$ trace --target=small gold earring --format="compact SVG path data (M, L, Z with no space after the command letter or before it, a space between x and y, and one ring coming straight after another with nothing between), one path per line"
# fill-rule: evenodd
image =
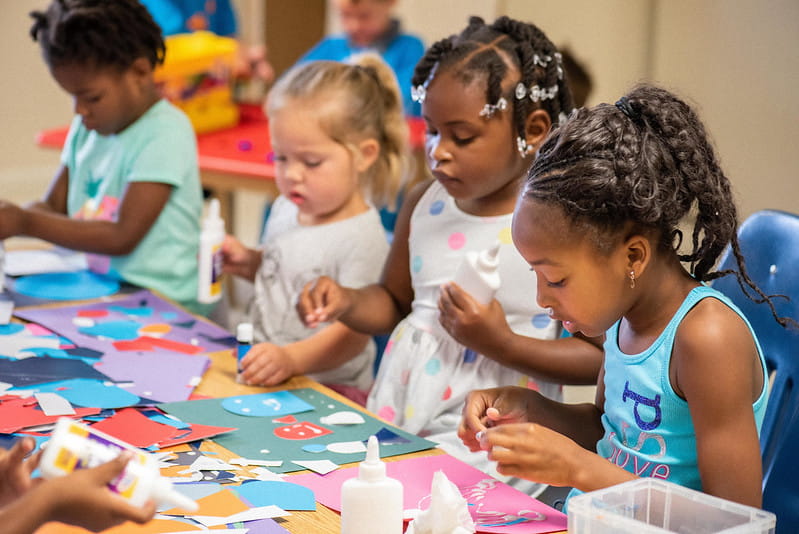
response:
M635 288L635 273L632 269L629 273L630 283L630 288L633 289Z

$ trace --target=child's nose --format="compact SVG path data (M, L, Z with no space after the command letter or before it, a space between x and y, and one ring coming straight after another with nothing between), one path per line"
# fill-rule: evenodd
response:
M428 158L430 159L431 167L435 168L440 162L450 159L450 155L443 145L440 136L436 136L428 139L427 144L427 150Z

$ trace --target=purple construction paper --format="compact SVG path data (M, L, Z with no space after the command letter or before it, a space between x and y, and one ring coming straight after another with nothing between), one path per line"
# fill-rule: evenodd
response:
M290 534L289 531L282 527L272 519L267 518L258 520L239 523L233 525L242 525L242 527L235 526L232 528L248 528L248 534ZM208 532L213 532L213 530L209 530Z
M116 381L129 381L133 383L127 390L138 396L160 402L186 401L210 363L209 357L177 353L141 352L123 352L109 351L95 367Z
M230 332L215 324L202 320L146 290L125 297L103 302L55 307L24 309L15 309L15 316L37 323L71 340L75 345L96 350L108 354L119 352L106 339L81 332L85 326L77 326L73 321L78 315L78 311L108 311L107 316L91 318L96 325L124 321L137 321L143 326L154 324L168 324L172 326L171 331L160 337L164 339L200 346L204 352L225 350L233 346ZM193 320L192 328L184 328L174 323L188 323ZM156 348L153 353L159 354L172 353L172 351ZM147 315L140 314L141 310L147 310ZM130 313L125 313L125 308L130 309ZM126 354L130 352L121 351Z

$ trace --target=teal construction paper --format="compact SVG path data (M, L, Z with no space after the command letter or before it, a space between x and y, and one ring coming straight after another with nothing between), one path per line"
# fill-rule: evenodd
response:
M158 405L160 409L189 423L229 427L238 429L212 438L217 443L241 457L262 460L283 460L281 467L269 467L272 472L283 473L304 470L301 466L295 465L291 460L313 460L328 459L337 464L364 461L365 452L344 454L327 451L316 453L302 449L309 444L327 445L331 443L350 441L362 441L388 427L408 442L381 445L380 450L381 457L389 457L434 448L434 443L394 427L362 411L365 423L355 425L324 425L319 419L338 411L352 410L352 407L310 388L291 389L290 392L313 406L315 410L295 415L299 422L307 422L332 432L312 439L283 439L275 434L275 428L288 426L283 423L276 423L270 418L261 418L238 415L225 410L222 405L225 399L221 398L166 403Z
M253 507L258 507L274 505L288 511L316 511L316 503L313 491L303 486L289 482L252 480L243 482L240 486L229 488L240 497L244 499Z
M24 325L20 323L10 323L8 324L0 325L0 335L12 335L20 332L24 329Z
M85 270L76 272L56 273L46 273L20 277L15 280L14 290L20 294L32 297L54 300L72 300L97 298L114 294L120 290L119 281Z

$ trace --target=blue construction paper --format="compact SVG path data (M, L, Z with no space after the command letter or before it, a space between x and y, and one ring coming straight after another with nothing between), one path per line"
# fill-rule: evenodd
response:
M327 451L327 446L320 444L309 444L302 446L302 450L313 453L321 453Z
M36 348L26 348L25 352L34 354L37 356L48 356L54 358L72 359L82 361L88 365L92 365L98 361L96 358L87 358L71 354L66 350L62 349L44 348L34 347Z
M173 484L173 489L195 501L221 491L222 487L221 484L214 482L178 482Z
M65 352L73 356L84 358L88 358L96 360L102 357L104 353L89 348L83 347L74 347L72 348L65 349Z
M20 294L32 297L55 300L72 300L97 298L114 294L120 290L119 281L86 270L82 271L61 273L46 273L20 277L15 280L14 290Z
M24 329L24 325L20 323L10 323L8 324L0 325L0 335L12 335L20 332Z
M155 422L172 426L178 429L190 429L191 425L182 421L169 417L157 410L151 409L147 410L140 410L140 412L151 420Z
M255 417L276 417L315 410L313 406L287 391L245 395L225 398L222 403L224 409L234 414Z
M409 443L410 440L385 427L384 427L375 434L376 437L380 445L391 445L396 444ZM364 442L368 441L368 437L367 440L363 440Z
M131 340L139 338L138 330L143 326L141 322L130 320L115 321L99 322L93 326L87 327L79 327L77 331L85 335L98 337L100 336L116 340Z
M237 495L245 500L253 507L275 505L285 510L316 511L316 503L313 491L303 486L289 482L252 480L243 482L240 486L231 488Z
M64 358L54 358L47 356L25 358L21 360L0 360L0 381L10 383L18 387L23 387L35 384L47 383L77 377L98 379L104 381L110 381L109 377L98 371L93 367L79 360Z
M112 384L98 380L77 378L40 385L36 388L41 392L51 392L56 393L68 400L71 404L83 407L92 407L104 409L116 409L135 405L140 401L140 397L124 389Z
M145 306L141 307L120 306L116 305L110 305L108 308L109 311L114 311L120 313L124 315L140 317L149 317L153 315L153 308Z

